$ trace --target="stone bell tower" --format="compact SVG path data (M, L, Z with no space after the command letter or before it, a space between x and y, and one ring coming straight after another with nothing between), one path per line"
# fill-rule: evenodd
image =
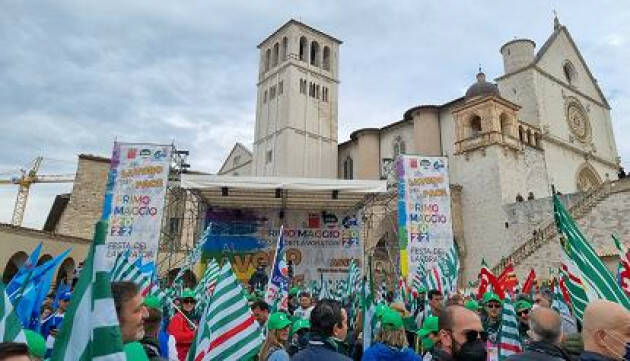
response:
M253 176L317 177L330 178L337 178L337 159L338 137L337 133L339 68L339 46L341 42L333 37L295 20L290 20L259 44L260 53L253 162Z

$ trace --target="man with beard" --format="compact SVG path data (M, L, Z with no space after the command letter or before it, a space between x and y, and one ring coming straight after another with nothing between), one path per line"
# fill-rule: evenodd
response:
M497 344L497 340L499 329L501 324L502 302L498 295L494 293L490 292L486 292L483 297L483 305L485 312L482 321L484 328L488 335L489 340L493 344Z
M483 327L479 316L474 312L462 306L456 305L450 306L443 310L439 318L438 324L439 330L438 334L439 340L433 351L433 360L442 361L485 361L487 356L485 345L487 338L487 334L483 331Z

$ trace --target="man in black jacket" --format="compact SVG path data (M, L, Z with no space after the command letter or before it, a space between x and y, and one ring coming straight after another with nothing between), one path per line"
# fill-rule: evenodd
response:
M350 358L342 354L342 346L339 344L346 338L347 332L347 315L340 302L329 299L323 299L317 303L310 316L311 330L311 336L308 346L293 356L291 361L351 361Z
M510 356L505 361L556 361L563 360L572 361L567 352L560 347L562 336L562 319L558 313L550 308L538 307L531 312L529 319L530 328L529 333L531 337L531 341L526 345L523 353Z

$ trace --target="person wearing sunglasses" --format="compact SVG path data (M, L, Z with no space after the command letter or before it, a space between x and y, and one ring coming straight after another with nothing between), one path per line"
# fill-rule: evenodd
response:
M531 303L525 300L521 300L516 302L514 306L515 310L519 323L519 332L523 345L530 341L530 339L527 331L529 330L529 323L530 315L532 307Z
M483 304L485 313L482 321L484 326L484 330L488 333L489 340L492 344L496 344L497 338L501 323L502 303L501 299L496 293L490 292L486 292L483 297Z
M487 334L484 330L479 316L474 312L462 306L454 305L444 309L438 320L438 326L439 330L438 335L439 341L434 347L432 355L432 360L441 361L486 361L487 355L486 346Z
M186 287L179 298L181 308L178 309L171 320L167 330L176 339L176 347L179 360L184 361L193 342L198 321L195 311L195 293Z
M530 330L528 332L531 338L530 342L523 345L524 349L522 353L509 356L504 361L571 361L574 359L561 346L562 333L561 318L559 314L551 308L538 307L530 312L529 319Z

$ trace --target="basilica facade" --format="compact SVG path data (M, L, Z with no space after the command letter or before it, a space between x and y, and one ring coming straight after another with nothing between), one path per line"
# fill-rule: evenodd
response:
M531 227L514 227L515 205L551 197L552 189L565 194L586 192L609 180L617 179L619 160L612 128L610 106L570 33L556 18L549 38L539 47L531 39L514 39L500 47L505 72L490 82L480 68L475 81L462 96L443 104L421 104L403 112L402 119L377 128L357 129L346 142L337 143L337 108L339 49L342 41L294 20L289 21L261 43L255 135L252 152L240 143L235 146L218 173L223 175L313 177L355 179L386 179L393 161L398 153L448 157L450 182L459 189L458 211L463 219L460 232L456 232L456 242L465 251L464 268L468 279L473 278L483 257L490 265L507 256L530 235Z

